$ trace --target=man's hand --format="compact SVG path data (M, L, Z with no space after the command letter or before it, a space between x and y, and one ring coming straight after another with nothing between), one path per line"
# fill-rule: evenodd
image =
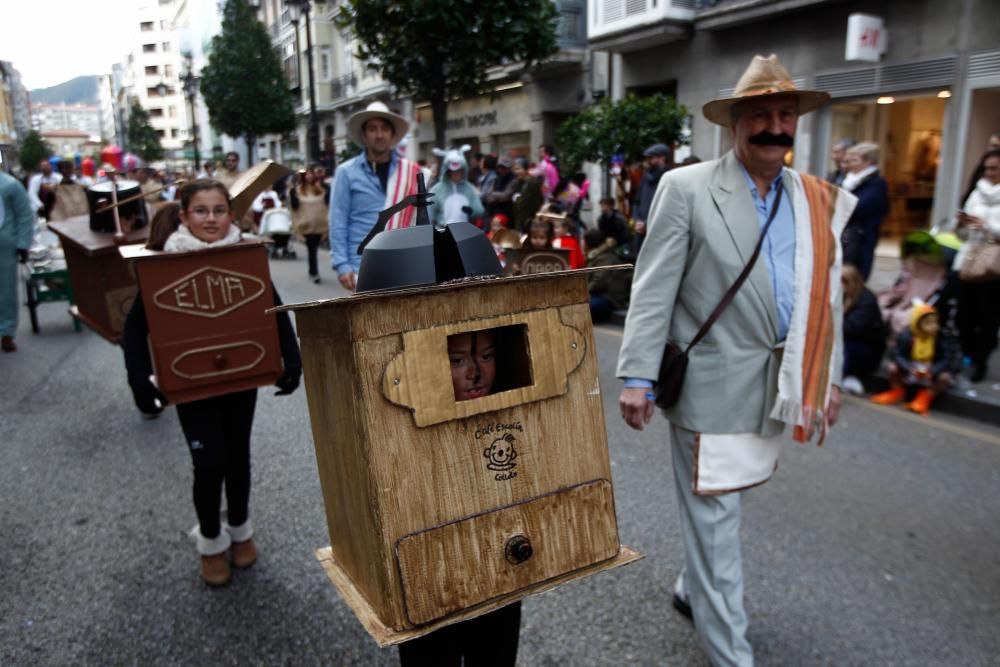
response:
M622 390L619 400L619 405L623 419L632 428L641 431L650 421L654 413L655 407L655 402L646 396L653 390L641 387L627 387Z
M839 416L839 412L841 405L841 393L840 388L836 386L832 386L829 400L826 411L828 424L832 426L835 424Z
M353 272L346 272L338 275L338 279L341 285L347 290L354 291L357 285L356 274Z

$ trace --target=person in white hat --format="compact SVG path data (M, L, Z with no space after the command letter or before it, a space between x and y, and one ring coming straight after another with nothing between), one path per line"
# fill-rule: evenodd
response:
M360 262L357 248L377 221L379 213L417 191L417 176L421 171L419 165L403 158L394 150L407 133L410 125L404 118L392 112L381 102L373 102L363 111L354 114L347 120L347 135L354 143L365 148L364 152L343 163L336 171L331 194L329 221L330 231L331 263L342 286L349 290L355 289ZM410 207L394 215L387 224L388 229L409 226L415 220L414 209Z
M658 400L670 425L673 468L686 561L675 583L674 607L692 619L710 663L719 667L753 665L753 651L747 639L739 529L742 491L767 481L775 469L785 425L792 426L795 441L808 442L815 434L820 441L839 414L842 354L839 232L856 204L856 198L824 180L786 168L783 162L794 141L798 118L830 100L826 92L798 90L776 56L754 58L731 97L704 104L704 117L731 130L734 149L718 159L667 172L659 182L647 221L647 237L638 257L617 372L626 381L619 400L622 418L639 431L650 421ZM667 343L687 352L687 373L660 373ZM668 386L681 388L675 403L665 400ZM750 267L747 280L739 282L745 267Z

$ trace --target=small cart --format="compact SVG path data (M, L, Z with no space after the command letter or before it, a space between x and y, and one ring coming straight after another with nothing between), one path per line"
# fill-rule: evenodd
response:
M32 332L36 334L40 332L37 311L39 305L44 303L61 302L68 302L72 309L74 303L73 294L68 272L65 263L61 261L55 261L44 265L33 267L27 264L23 271L26 294L26 306L29 310ZM81 326L78 320L71 316L75 332L81 332Z

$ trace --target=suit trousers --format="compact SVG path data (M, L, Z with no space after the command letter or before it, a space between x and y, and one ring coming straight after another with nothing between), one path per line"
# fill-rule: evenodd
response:
M695 454L695 433L672 424L670 430L674 477L686 563L675 586L675 592L690 605L700 642L711 663L716 667L751 667L753 663L752 649L746 638L748 622L743 603L743 579L739 531L741 515L741 492L709 496L694 495Z

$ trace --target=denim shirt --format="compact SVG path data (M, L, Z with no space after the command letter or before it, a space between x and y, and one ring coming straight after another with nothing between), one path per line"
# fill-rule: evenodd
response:
M785 340L789 327L794 301L795 222L790 192L784 192L777 212L762 246L760 261L766 261L770 275L778 313L778 341ZM762 199L756 186L741 163L741 168L746 178L758 219L760 231L763 231L777 195L777 188L781 186L784 168L772 183L766 196ZM652 388L654 383L651 379L635 378L625 378L624 388Z
M339 275L351 272L358 273L361 257L357 253L357 248L377 221L379 213L385 208L386 194L371 163L366 160L368 153L364 152L339 166L336 171L332 188L329 212L329 231L332 267ZM390 180L398 167L399 158L396 152L391 151L389 175Z
M791 192L782 193L780 205L762 246L761 259L767 262L778 313L778 341L784 341L788 332L794 301L795 224ZM741 164L741 168L746 178L757 215L760 229L762 232L772 209L784 172L784 168L772 183L765 198L762 199L753 180Z

